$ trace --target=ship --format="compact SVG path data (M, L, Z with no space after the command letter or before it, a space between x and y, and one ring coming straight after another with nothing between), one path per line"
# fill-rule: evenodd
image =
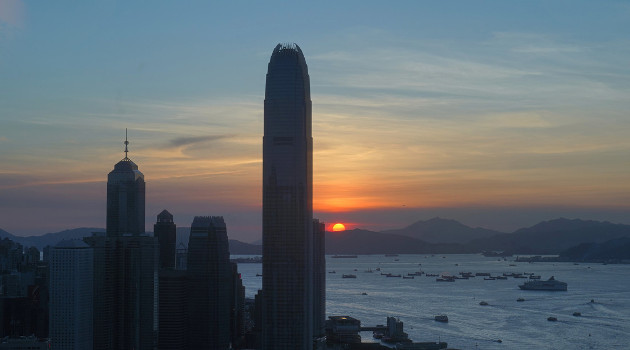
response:
M518 287L523 290L532 290L555 291L567 291L567 283L558 281L554 279L554 276L552 276L546 281L536 280L532 280L528 281Z

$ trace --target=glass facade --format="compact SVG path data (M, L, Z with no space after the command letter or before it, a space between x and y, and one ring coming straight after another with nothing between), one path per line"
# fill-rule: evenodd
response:
M307 66L301 49L295 44L278 44L274 50L268 66L264 107L263 170L263 349L273 350L294 349L312 349L313 335L313 233L312 210L312 149L310 85Z

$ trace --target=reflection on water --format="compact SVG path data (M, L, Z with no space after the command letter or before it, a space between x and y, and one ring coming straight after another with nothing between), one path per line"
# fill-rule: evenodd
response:
M336 274L327 274L327 315L349 315L359 319L365 327L385 323L387 315L399 317L411 339L418 341L447 341L450 347L465 349L518 349L523 348L558 349L582 349L625 348L630 341L630 265L616 265L557 263L517 263L474 255L401 255L397 257L386 257L381 254L347 259L333 259L327 256L327 271L335 270ZM506 273L533 273L546 279L553 275L557 279L568 283L568 292L521 291L517 286L525 279L488 280L478 277L452 282L436 282L434 277L417 276L413 279L389 278L380 273L388 273L405 275L420 270L427 273L456 275L460 272L488 272L494 275ZM262 278L255 275L262 272L262 264L239 264L247 296L251 299L262 284ZM449 323L435 322L433 317L438 314L448 314ZM343 279L342 274L356 274L357 279ZM373 341L370 334L364 332L362 341ZM557 317L557 322L546 321L549 316ZM487 306L479 305L480 301L487 301ZM582 316L573 316L573 312L580 312ZM525 298L524 302L517 302L517 298Z

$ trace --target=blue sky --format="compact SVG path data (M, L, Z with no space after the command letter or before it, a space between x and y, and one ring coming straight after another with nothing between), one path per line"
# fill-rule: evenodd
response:
M35 234L81 226L104 226L106 175L122 156L124 129L129 128L131 158L138 163L147 180L147 228L164 207L173 213L178 226L188 226L194 215L225 215L231 237L253 241L260 233L262 111L266 66L277 42L297 42L304 51L309 68L313 106L315 212L324 221L377 230L401 226L436 215L458 219L467 224L509 230L559 216L590 218L630 223L627 213L630 202L629 167L630 95L630 3L623 1L463 1L443 2L401 1L395 2L355 1L315 3L234 1L229 3L153 1L48 2L0 0L0 228L19 234Z

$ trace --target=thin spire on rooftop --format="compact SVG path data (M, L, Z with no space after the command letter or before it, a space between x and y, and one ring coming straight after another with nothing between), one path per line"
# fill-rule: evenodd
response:
M129 143L127 135L127 127L125 130L125 142L124 140L125 148L124 152L125 154L125 158L123 159L129 159L128 156L128 145Z

